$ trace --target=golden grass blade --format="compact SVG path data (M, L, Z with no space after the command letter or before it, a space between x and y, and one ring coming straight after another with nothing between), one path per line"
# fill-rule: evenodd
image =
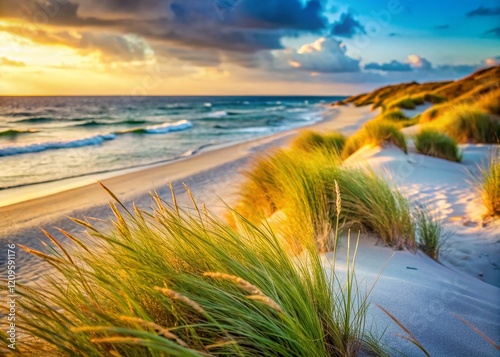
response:
M500 350L500 345L497 344L487 336L475 326L470 322L464 318L454 313L452 313L455 317L463 322L478 334L490 344L495 348L498 350Z
M267 296L261 295L250 295L246 297L251 300L260 302L266 305L267 305L278 312L283 314L284 312L283 310L274 300Z
M87 222L84 221L76 218L74 217L67 217L70 219L74 222L78 224L79 225L83 226L95 232L98 232L97 229Z
M31 254L40 258L47 261L47 262L58 265L64 265L65 261L61 259L53 257L50 256L44 253L37 250L32 249L20 244L18 244L18 248L19 247L30 254Z
M112 191L105 186L100 180L97 181L100 185L115 201L131 216L133 216L131 213L125 206Z
M179 207L177 201L176 195L173 186L172 182L170 182L169 185L169 187L171 191L173 203L174 206L177 214L178 216L180 215L179 211Z
M215 272L206 272L202 275L208 277L215 279L220 279L232 282L247 291L254 295L264 295L261 290L254 285L243 279L233 275L223 273Z
M85 250L85 251L90 252L90 251L82 241L61 228L56 228L57 230L80 247Z
M179 293L167 288L155 287L155 289L171 299L179 301L189 306L201 314L205 314L206 312L200 305L191 299Z
M73 265L75 264L70 255L65 248L61 245L59 241L53 237L50 233L42 228L41 227L42 232L63 252L68 259Z
M378 307L394 321L400 328L406 332L409 337L410 338L403 336L399 336L411 342L415 345L428 357L430 357L430 355L417 339L401 322L388 311L384 308L378 304L374 304Z

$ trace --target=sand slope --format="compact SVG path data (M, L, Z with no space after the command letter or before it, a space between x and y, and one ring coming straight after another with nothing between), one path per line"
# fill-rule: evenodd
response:
M442 221L445 228L451 234L445 244L441 258L443 264L496 286L500 286L500 222L494 221L484 226L481 221L484 209L478 194L470 181L474 177L478 176L478 165L486 162L488 154L493 147L489 145L463 145L462 148L464 155L462 163L456 163L410 152L408 156L396 148L364 148L346 161L346 165L368 165L377 171L381 172L403 192L412 202L424 204Z
M378 246L369 237L362 237L357 255L356 266L356 275L361 287L367 292L379 278L369 298L371 303L368 313L367 327L380 334L388 327L381 341L401 352L394 355L420 356L424 355L410 343L396 335L405 333L383 312L375 304L381 305L402 322L427 350L433 356L498 356L498 351L470 328L452 314L455 313L468 320L494 341L499 342L500 322L500 289L440 264L421 253L415 254L405 251L395 252L389 248ZM341 277L345 275L345 264L347 238L343 237L337 257L337 274ZM324 259L328 271L332 255L328 254ZM355 244L357 238L351 238L351 250Z

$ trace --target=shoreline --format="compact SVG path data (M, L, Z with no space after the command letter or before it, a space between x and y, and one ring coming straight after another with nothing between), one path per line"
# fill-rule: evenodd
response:
M317 121L313 121L309 124L304 125L265 135L246 140L225 142L226 143L211 143L200 145L195 148L184 153L173 157L155 162L145 164L141 164L116 170L108 170L70 177L31 184L10 187L0 190L0 208L8 207L20 203L35 199L41 198L62 192L90 185L96 182L149 169L151 168L173 164L211 151L233 146L260 141L267 138L271 139L285 133L289 133L318 125L335 119L338 113L334 108L325 106L323 115L324 119Z
M269 146L279 146L282 142L301 130L313 129L318 131L329 130L339 130L347 133L354 131L366 121L375 116L377 112L372 112L367 108L346 107L329 109L325 120L309 125L238 143L232 143L210 146L191 156L135 169L126 169L130 172L123 173L123 171L111 176L102 178L102 182L120 197L125 200L136 199L147 194L148 190L163 188L170 182L186 179L194 175L213 170L220 166L235 162L244 158L249 158L258 152L266 152ZM0 230L0 237L4 237L17 230L50 221L57 217L71 212L85 210L90 207L107 205L109 197L97 182L98 177L85 178L87 184L61 188L61 181L51 182L57 192L52 192L30 199L0 207L0 215L4 218ZM43 215L39 212L43 206Z

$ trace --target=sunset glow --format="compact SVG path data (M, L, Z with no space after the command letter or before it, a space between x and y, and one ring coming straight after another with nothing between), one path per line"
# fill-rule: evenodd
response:
M11 0L1 0L0 5L0 63L2 76L0 94L12 95L109 94L135 94L147 95L172 94L300 94L299 85L317 94L347 94L354 88L372 88L384 83L406 80L424 80L456 78L480 67L498 64L498 38L492 28L496 16L485 16L467 4L453 5L453 12L446 15L448 24L424 29L419 22L426 16L435 17L436 23L444 21L437 10L430 14L430 8L438 5L400 3L391 14L383 1L378 1L352 9L350 4L331 1L313 2L318 6L314 11L294 0L297 18L281 19L278 8L265 8L267 18L260 18L259 6L249 1L227 8L192 0L183 5L172 0L146 1L147 5L129 4L120 5L114 1L95 2L51 0L29 0L20 5ZM474 51L462 51L462 56L449 56L457 51L457 40L462 49L474 47ZM386 24L377 14L390 17Z

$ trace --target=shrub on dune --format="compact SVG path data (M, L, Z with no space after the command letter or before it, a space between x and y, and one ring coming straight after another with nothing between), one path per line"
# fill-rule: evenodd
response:
M333 133L321 134L311 131L303 131L292 143L292 147L294 147L305 151L324 150L328 152L339 154L341 153L344 146L346 140L345 136L340 133L334 132Z
M438 104L443 103L447 100L446 99L444 96L433 93L426 93L423 95L423 99L426 103L427 102L434 104Z
M496 89L491 91L486 94L482 95L477 102L477 106L482 109L491 114L498 115L500 115L500 89Z
M412 96L411 99L416 106L421 105L423 105L425 103L425 99L423 95L415 95L417 96Z
M409 118L400 110L393 110L383 114L382 118L391 121L397 121L408 120Z
M400 131L396 125L386 121L377 119L368 123L354 135L347 140L342 155L345 159L365 145L382 145L386 143L390 143L400 148L406 153L407 151L407 146L404 134Z
M405 97L401 98L398 98L388 103L387 106L388 109L394 108L398 108L411 110L416 108L416 104L412 99L411 97Z
M478 179L474 181L478 190L489 215L494 216L500 216L500 151L497 147L490 155L487 165L479 168L480 175Z
M417 134L414 138L415 148L422 154L457 162L461 161L462 156L455 140L450 137L449 136L434 129L424 129Z
M122 214L113 204L115 215L114 229L109 232L99 231L86 222L79 222L87 227L94 245L90 246L67 234L77 245L77 253L69 253L54 239L53 255L26 249L56 267L65 280L54 280L42 289L18 288L23 298L18 300L23 316L17 328L29 332L48 343L58 352L68 355L105 356L272 356L355 356L362 346L366 300L353 291L354 275L351 265L344 287L327 276L314 244L307 244L307 259L297 260L287 252L269 230L257 228L242 217L237 216L239 232L202 209L193 201L194 209L188 212L175 205L166 205L158 197L154 197L158 205L152 214L138 210Z
M439 255L444 243L445 243L447 237L444 233L441 225L438 220L430 215L427 208L422 206L418 206L415 212L415 218L417 225L418 247L426 254L434 260L439 260Z
M442 104L438 104L431 107L426 110L422 113L421 113L419 121L421 123L427 123L432 121L436 119L440 116L447 110L451 107L448 103L444 103Z
M452 107L446 111L444 115L440 117L439 121L434 123L446 133L460 143L474 142L475 143L498 143L500 136L500 125L499 121L486 113L476 105L466 103L462 103Z

